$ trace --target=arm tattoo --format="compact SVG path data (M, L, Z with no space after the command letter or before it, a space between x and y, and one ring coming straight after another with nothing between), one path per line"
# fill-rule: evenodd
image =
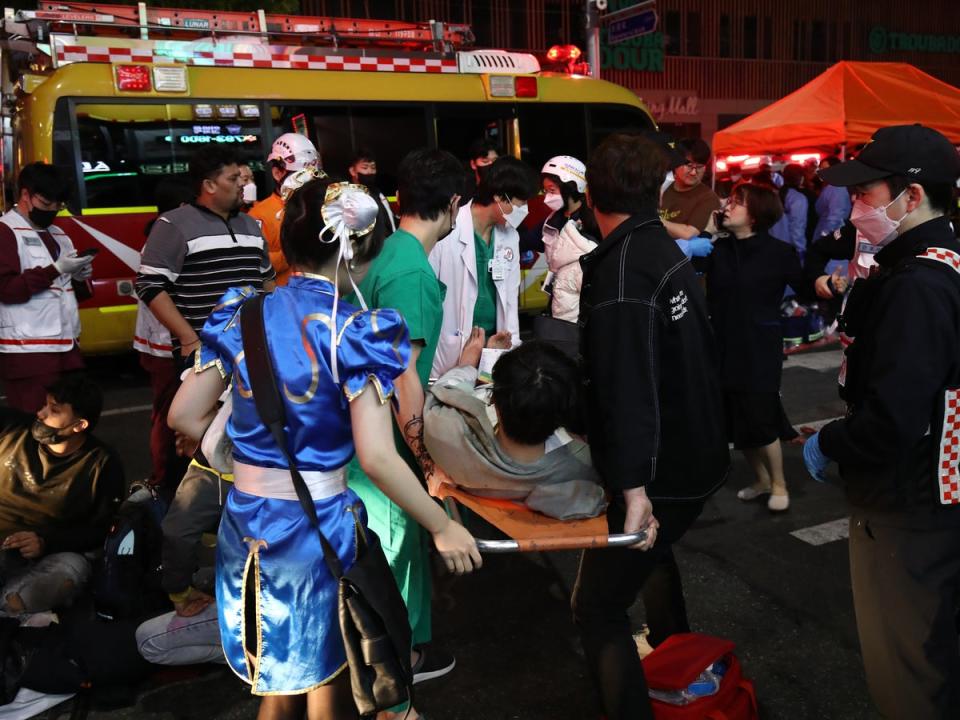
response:
M425 476L432 474L434 470L434 463L430 455L425 446L423 435L424 433L424 424L422 416L415 415L405 424L403 433L405 441L413 453L417 462Z

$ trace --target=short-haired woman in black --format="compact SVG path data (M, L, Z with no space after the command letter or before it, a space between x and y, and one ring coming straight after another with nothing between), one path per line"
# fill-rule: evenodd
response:
M707 302L720 353L719 362L726 407L728 431L736 449L741 450L754 471L755 483L738 491L738 498L747 502L768 494L767 506L772 511L783 511L789 507L789 497L784 477L781 442L797 435L785 417L779 392L783 357L780 306L786 286L801 287L801 267L795 248L772 237L768 231L783 215L782 204L775 190L764 185L746 182L734 187L721 216L721 233L711 254L696 261L698 268L706 272Z

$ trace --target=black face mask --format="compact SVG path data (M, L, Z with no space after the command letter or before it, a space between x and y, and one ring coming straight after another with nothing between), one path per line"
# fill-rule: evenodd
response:
M54 428L45 424L41 420L36 419L31 429L31 434L34 440L43 445L50 445L62 443L69 439L70 435L61 435L61 431L66 430L74 424L72 424L66 428Z
M485 178L489 171L490 165L486 165L482 166L477 166L475 169L476 174L479 179L478 182L482 182Z
M377 175L374 173L370 174L362 173L358 173L357 177L358 179L358 183L365 185L370 189L374 189L378 186L376 186Z
M43 229L48 228L54 221L58 213L58 210L45 210L35 207L30 209L28 216L30 221L36 226Z

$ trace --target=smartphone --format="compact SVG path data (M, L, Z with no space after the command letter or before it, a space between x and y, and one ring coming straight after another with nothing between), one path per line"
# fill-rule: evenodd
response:
M78 253L78 257L90 257L94 256L101 250L97 247L92 247L83 250Z
M713 216L714 224L718 231L724 229L724 210L720 209L715 211Z

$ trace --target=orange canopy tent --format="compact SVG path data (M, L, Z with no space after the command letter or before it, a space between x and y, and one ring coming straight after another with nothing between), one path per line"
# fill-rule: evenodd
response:
M713 150L716 155L779 153L810 149L829 149L845 144L852 146L867 142L878 128L890 125L920 123L939 130L955 144L960 144L960 90L904 63L840 62L793 93L714 135Z

